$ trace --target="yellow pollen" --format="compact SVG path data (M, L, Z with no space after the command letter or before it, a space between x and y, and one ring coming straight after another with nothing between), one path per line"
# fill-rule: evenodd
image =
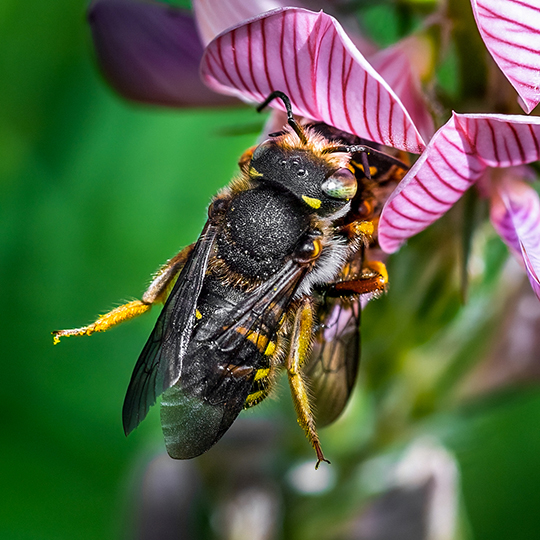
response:
M369 236L373 235L374 229L374 227L373 222L369 221L358 222L356 228L358 232L358 233L362 233Z

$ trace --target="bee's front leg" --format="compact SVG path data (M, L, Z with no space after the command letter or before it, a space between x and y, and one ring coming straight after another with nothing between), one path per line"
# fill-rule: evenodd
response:
M164 302L176 277L182 269L185 263L193 249L194 243L184 249L169 261L157 272L148 288L143 295L141 300L135 300L122 305L101 316L93 323L87 326L72 329L56 331L52 332L54 338L54 344L59 343L62 337L90 335L96 332L103 332L122 322L136 317L144 313L150 309L152 305L160 302Z
M331 284L325 287L324 291L327 296L334 297L340 297L358 294L360 295L370 293L379 294L385 292L388 282L388 274L384 263L377 261L364 262L361 275L354 279L346 279Z
M286 360L286 367L293 400L297 415L298 422L305 432L308 439L316 452L318 460L315 468L317 469L321 461L330 462L325 458L320 445L320 441L316 430L315 421L311 408L307 388L301 369L304 362L308 357L311 346L312 335L314 327L314 307L311 298L305 297L301 301L295 313L291 334L289 353Z

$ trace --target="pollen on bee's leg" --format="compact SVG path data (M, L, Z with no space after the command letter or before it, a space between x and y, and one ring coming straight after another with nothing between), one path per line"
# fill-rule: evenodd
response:
M365 264L365 268L369 269L375 274L378 279L378 281L384 288L388 283L389 279L387 270L385 264L380 261L367 261Z
M352 227L356 235L364 235L370 237L373 235L375 228L373 221L368 220L364 221L359 221L354 223Z
M340 229L341 233L346 235L351 242L356 239L365 244L369 244L376 228L375 221L367 219L365 220L358 220L344 226Z
M53 336L53 342L56 346L62 337L91 335L96 332L101 332L106 331L112 327L122 322L136 317L146 312L151 308L151 304L145 303L139 300L136 300L115 308L106 314L100 317L93 323L87 326L78 328L56 331L52 332Z

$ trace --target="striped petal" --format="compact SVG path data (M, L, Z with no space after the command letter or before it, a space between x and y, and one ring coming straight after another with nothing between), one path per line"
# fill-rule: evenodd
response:
M533 162L540 159L540 117L531 116L486 114L480 115L455 114L456 125L474 148L477 154L488 167L509 167Z
M470 144L456 127L455 115L434 135L424 152L398 186L384 207L379 224L379 243L382 249L389 253L396 251L405 240L421 231L444 214L483 173L486 167L475 154Z
M540 299L540 199L536 191L529 185L521 181L512 180L512 181L497 183L497 189L492 199L490 215L493 224L498 233L513 252L521 256L530 282L536 294Z
M411 152L420 152L425 146L422 138L408 113L395 93L359 52L334 18L328 15L297 8L288 8L266 14L221 35L208 45L202 63L202 74L208 85L217 91L236 96L247 101L262 102L273 90L281 90L290 97L296 114L324 122L364 138ZM282 105L277 100L272 105L281 109Z
M471 0L474 15L481 35L490 53L499 67L514 87L522 99L522 107L528 114L540 101L540 3L536 0Z
M90 6L88 14L98 62L107 80L123 97L140 102L172 106L195 106L218 105L235 102L230 97L217 94L208 89L200 79L199 64L204 52L191 14L164 4L142 2L131 0L98 0Z
M426 105L419 79L412 69L411 64L404 50L404 43L402 42L371 55L369 61L373 67L379 73L398 96L410 115L423 138L429 140L434 132L434 126L433 119Z
M377 50L374 44L358 32L358 26L356 18L350 14L345 13L334 0L296 0L294 2L283 0L192 0L192 4L202 41L205 46L216 37L226 30L274 9L283 8L293 5L298 7L315 10L323 10L327 13L333 14L337 10L340 14L340 21L346 21L351 20L351 25L355 30L353 38L355 44L365 55L373 53Z
M278 0L192 0L192 6L195 13L200 34L204 45L208 45L214 38L226 30L236 26L265 12L290 5L290 3ZM297 1L295 5L299 5Z
M532 162L540 159L540 117L493 115L471 115L454 113L452 118L437 132L422 155L402 181L386 204L381 216L379 227L379 242L383 250L390 253L396 251L405 240L421 231L445 213L484 172L489 167L506 167Z

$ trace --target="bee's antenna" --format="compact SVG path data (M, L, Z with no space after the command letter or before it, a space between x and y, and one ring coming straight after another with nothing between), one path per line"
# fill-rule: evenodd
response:
M288 123L292 128L298 136L303 144L306 145L308 141L305 133L301 125L295 120L293 116L291 102L287 95L280 91L273 91L266 99L262 104L257 107L257 111L260 112L272 101L277 98L281 99L285 106L287 114L287 119Z

